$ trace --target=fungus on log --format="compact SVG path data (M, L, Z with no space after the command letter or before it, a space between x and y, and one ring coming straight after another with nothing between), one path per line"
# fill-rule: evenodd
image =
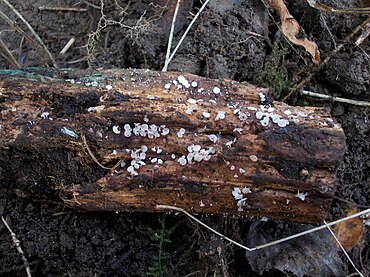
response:
M65 203L71 206L87 210L131 211L156 211L156 205L168 205L177 206L196 213L227 214L246 216L265 216L273 218L308 223L321 222L325 217L335 189L335 170L342 157L345 147L345 136L339 124L335 123L326 109L319 107L295 107L270 100L266 89L228 80L213 80L185 73L161 73L148 70L127 70L85 71L42 69L30 69L20 71L0 70L0 181L9 183L26 195L45 195L51 188L57 191Z

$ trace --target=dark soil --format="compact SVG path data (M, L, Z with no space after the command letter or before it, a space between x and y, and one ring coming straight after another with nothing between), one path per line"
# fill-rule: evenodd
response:
M226 243L207 231L196 226L180 215L158 215L138 213L86 213L66 209L54 190L54 202L26 197L10 183L1 180L3 168L0 168L0 212L6 219L18 238L31 266L34 276L255 276L243 251ZM148 68L160 71L164 64L167 42L175 4L166 4L167 0L107 1L104 11L106 18L122 22L102 28L106 22L101 20L101 11L81 1L60 1L26 0L22 1L12 1L14 5L40 36L60 67L79 68ZM235 0L225 1L213 0L197 20L168 69L187 72L214 78L226 78L248 82L271 89L271 94L278 100L284 97L298 80L312 70L312 63L308 54L300 47L292 46L286 41L273 20L280 21L273 10L267 10L261 0ZM352 203L362 208L370 207L370 109L303 97L297 93L287 100L291 104L325 106L331 107L333 115L342 125L346 133L348 148L337 174L338 188L328 220L336 219L346 214ZM370 45L367 39L358 48L352 43L359 36L355 36L304 88L310 91L353 99L370 101ZM365 20L366 16L356 15L324 14L309 7L305 0L288 2L288 8L303 28L302 34L318 43L323 59L357 26ZM52 65L34 46L1 20L0 25L0 36L22 68ZM16 250L4 225L0 224L0 276L24 276L25 272L22 261ZM248 228L254 220L214 216L201 218L204 222L241 243L247 243ZM178 42L194 14L201 6L200 1L193 0L181 6L173 44ZM361 270L366 273L370 272L369 245L370 238L368 234L362 243L350 251L350 255ZM343 1L330 0L321 2L336 7L365 6L368 1ZM39 10L40 6L84 8L88 11L57 11ZM288 233L290 224L272 221L273 232ZM25 25L1 2L0 9L20 26ZM58 54L71 37L77 40L64 55ZM0 56L0 68L10 68L8 60ZM268 271L263 276L286 276L278 271ZM348 264L344 269L348 275L355 270ZM20 167L20 176L27 179L27 172ZM44 184L34 185L57 186L47 179ZM89 1L100 7L99 0Z

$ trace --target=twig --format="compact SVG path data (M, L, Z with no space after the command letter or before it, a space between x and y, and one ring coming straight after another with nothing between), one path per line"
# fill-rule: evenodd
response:
M101 8L102 7L89 3L91 2L85 1L83 1L83 3L93 8L100 10Z
M0 39L0 47L3 48L4 52L4 58L6 58L12 67L16 68L20 68L20 66L19 64L7 46L3 41L4 40Z
M355 45L358 46L370 35L370 22L369 22L364 26L364 30L358 39L356 40Z
M365 277L364 276L357 268L353 262L344 248L339 240L335 235L334 233L328 225L324 219L324 223L327 228L338 244L343 252L344 252L345 255L354 268L358 273L361 277Z
M330 61L332 57L336 54L347 44L349 40L368 24L370 23L370 17L368 17L364 22L359 25L345 38L343 42L330 52L320 65L313 70L308 76L302 79L299 83L294 86L291 90L282 100L282 101L286 101L291 95L301 88L313 78L317 72L318 72Z
M56 68L58 67L56 62L51 54L42 40L37 34L32 27L19 12L15 9L13 5L8 2L8 0L1 0L22 20L22 21L27 27L33 35L44 50L49 58L52 62L54 67Z
M248 251L253 251L257 249L255 248L250 248L243 245L229 238L212 228L193 216L189 213L187 212L183 209L178 207L163 205L157 205L156 208L159 209L164 209L175 210L183 213L191 219L195 221L199 224L206 228L220 237L242 248Z
M26 257L20 245L20 241L17 239L16 235L12 230L2 215L1 218L4 224L8 230L11 235L12 240L18 252L21 256L21 258L24 264L26 271L28 277L32 277L30 268Z
M40 6L38 9L41 11L58 11L75 12L87 12L87 9L85 8L79 8L63 7L56 7Z
M370 107L370 102L353 100L339 97L321 94L319 93L310 92L312 91L301 90L301 94L313 97L321 98L324 99L338 102L350 104L360 106Z
M297 238L310 233L316 232L323 229L327 228L327 226L331 226L366 214L370 213L370 209L365 210L349 216L343 218L324 225L307 230L287 237L277 240L251 248L245 246L237 242L236 242L215 230L198 219L193 216L189 213L183 209L178 207L165 205L157 205L156 208L159 209L173 210L178 211L183 213L191 219L195 221L212 232L216 234L222 238L250 252L268 247L279 244L286 241Z
M164 66L164 68L167 68L169 63L171 62L174 56L181 45L183 41L187 35L193 25L201 13L207 5L209 1L210 0L206 0L202 6L199 10L198 12L194 17L185 31L183 35L173 51L170 57L167 62Z
M344 14L370 14L370 7L358 8L348 8L338 9L319 3L315 0L306 0L310 6L318 10L331 13Z
M27 38L28 41L30 41L30 43L34 45L34 47L38 50L39 54L42 58L42 61L45 66L48 64L44 61L44 52L41 50L43 50L37 42L29 35L22 29L13 21L4 13L0 10L0 17L6 22L23 37Z
M172 45L173 35L175 27L175 24L179 8L181 1L182 0L177 0L177 4L174 13L171 28L169 37L167 49L165 61L165 64L162 70L162 72L166 72L169 62L170 54Z
M81 135L84 144L88 153L90 156L94 161L94 162L98 164L101 168L109 170L113 170L117 168L121 163L124 160L119 160L115 166L113 167L107 167L101 164L97 159L91 150L88 144L87 143L86 138L84 134Z
M69 49L73 44L75 42L75 38L73 37L72 37L63 48L60 52L61 55L64 55Z

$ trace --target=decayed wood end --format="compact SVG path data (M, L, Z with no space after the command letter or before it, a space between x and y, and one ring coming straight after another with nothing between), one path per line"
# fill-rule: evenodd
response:
M37 156L46 157L52 152L54 182L58 187L65 202L72 206L88 210L128 210L155 211L158 204L177 206L196 213L224 214L267 217L309 223L321 222L325 217L335 189L335 169L342 158L345 147L345 138L342 128L332 120L327 110L315 107L293 107L269 99L267 90L244 83L239 83L227 80L212 80L185 73L162 73L138 70L111 70L102 72L72 71L51 71L42 78L38 76L9 76L3 73L0 82L0 104L1 110L0 141L3 152L0 162L4 164L20 156L19 151L44 153ZM76 158L82 171L91 170L91 176L69 177L74 169L68 168L71 163L76 164ZM68 162L62 161L58 168L57 152L63 150L68 156ZM102 169L92 160L91 153L106 167L119 166L111 170ZM32 182L42 182L42 178L37 174ZM82 137L86 137L86 142L91 150L89 155ZM10 175L13 168L8 164L4 167Z

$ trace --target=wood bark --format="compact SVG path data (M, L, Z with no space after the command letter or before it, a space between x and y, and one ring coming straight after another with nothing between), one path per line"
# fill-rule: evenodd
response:
M172 72L160 73L147 70L128 70L86 71L30 69L21 71L0 71L0 180L29 195L37 194L47 197L55 190L67 205L86 210L133 211L158 211L155 205L172 205L197 213L268 217L306 223L320 222L325 218L335 189L335 170L342 158L345 147L345 136L339 124L335 123L326 109L319 107L294 107L270 100L267 89L228 80L212 80L189 74Z

